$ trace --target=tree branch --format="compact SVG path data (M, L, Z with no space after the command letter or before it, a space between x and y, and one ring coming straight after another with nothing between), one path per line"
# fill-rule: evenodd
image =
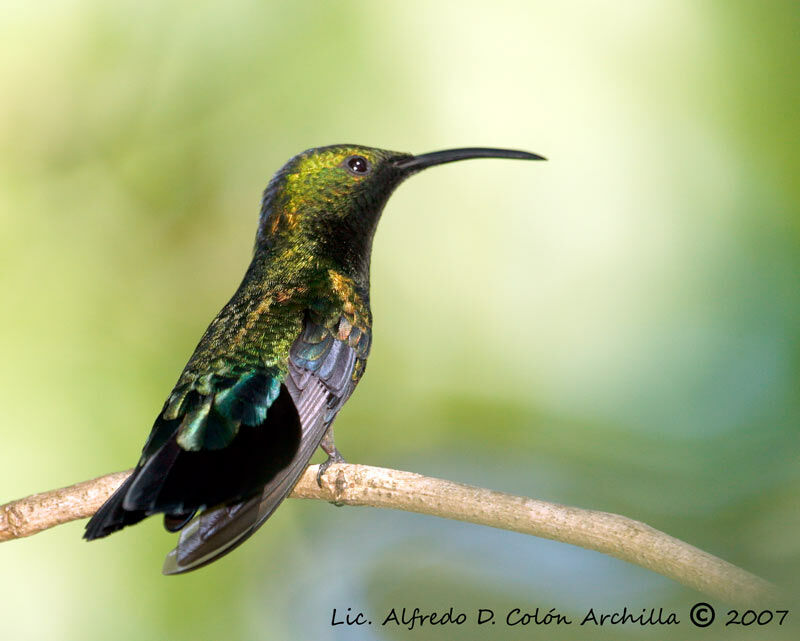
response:
M318 487L316 480L318 465L307 468L291 495L296 498L319 499L342 505L361 505L410 511L525 533L598 551L646 568L722 601L752 605L777 596L776 588L766 581L716 557L637 521L615 514L571 507L502 493L402 471L352 464L334 464L323 475L323 487ZM91 516L130 474L131 470L104 476L67 487L29 496L0 506L0 541L25 537L66 522Z

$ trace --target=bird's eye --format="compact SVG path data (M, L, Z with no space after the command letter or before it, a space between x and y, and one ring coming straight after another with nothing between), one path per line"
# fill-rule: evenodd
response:
M367 174L370 170L370 166L367 160L363 156L354 155L346 159L345 165L350 172L356 175L362 175Z

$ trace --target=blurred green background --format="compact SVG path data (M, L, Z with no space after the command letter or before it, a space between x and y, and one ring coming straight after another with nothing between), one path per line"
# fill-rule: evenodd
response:
M234 291L249 261L261 189L291 155L312 146L350 142L419 153L457 146L507 146L543 153L549 163L477 161L433 169L401 186L386 208L375 243L372 276L375 341L366 377L337 421L337 444L350 461L404 469L568 504L623 513L796 590L800 581L800 152L800 5L796 2L651 1L635 2L133 2L1 0L0 42L0 502L133 466L153 420L206 325ZM0 546L0 611L4 638L81 640L404 639L414 635L400 628L331 628L331 609L364 610L378 620L391 608L555 608L578 619L587 608L666 607L684 616L699 595L660 576L596 553L516 534L414 515L290 500L252 540L219 563L185 577L161 577L160 566L174 539L155 518L92 545L80 541L83 521ZM559 638L666 638L664 628L595 630L560 628ZM466 626L416 631L417 638L486 639L487 630ZM495 626L493 639L556 634ZM761 639L786 638L786 628L749 631ZM729 638L724 627L703 629L703 640ZM675 635L686 640L696 632L685 622Z

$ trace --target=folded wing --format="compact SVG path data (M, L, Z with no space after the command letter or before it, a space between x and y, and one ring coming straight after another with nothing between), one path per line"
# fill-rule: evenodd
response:
M338 412L353 390L360 376L369 348L370 337L368 332L358 330L342 319L337 327L327 328L307 319L302 333L290 349L288 376L283 382L278 400L285 396L290 399L296 412L300 433L298 446L287 464L270 478L259 493L244 500L222 504L205 511L183 528L176 548L168 554L163 568L164 574L174 574L196 569L219 558L239 545L264 523L293 488Z

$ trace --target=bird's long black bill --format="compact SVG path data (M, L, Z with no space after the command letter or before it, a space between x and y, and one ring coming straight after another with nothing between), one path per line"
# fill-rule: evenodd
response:
M531 160L547 160L543 156L525 151L490 148L460 148L429 153L406 158L396 161L395 166L404 170L417 171L428 167L463 160L475 158L501 158Z

